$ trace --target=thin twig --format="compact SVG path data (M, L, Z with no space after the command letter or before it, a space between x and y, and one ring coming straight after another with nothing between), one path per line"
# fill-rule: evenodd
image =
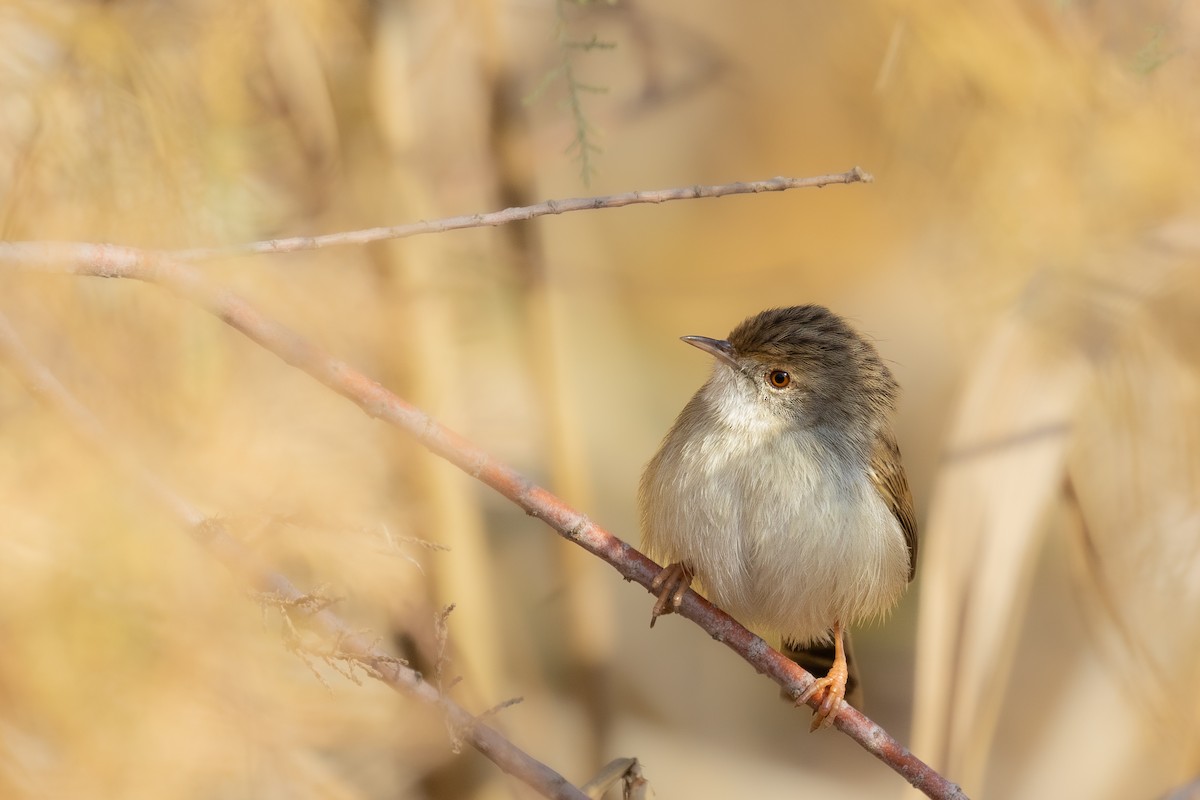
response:
M335 645L323 659L354 660L371 675L396 690L443 709L447 720L472 746L504 770L548 798L559 800L587 800L587 796L554 770L525 753L497 731L436 690L399 659L380 650L372 640L353 630L329 608L330 602L299 590L286 576L265 567L220 521L207 516L142 466L120 446L93 415L24 346L6 318L0 314L0 359L5 360L29 389L61 415L85 441L123 468L125 475L162 504L195 539L260 596L285 609L286 624L292 625L290 613L305 613L305 619Z
M234 293L209 283L195 268L132 248L110 245L14 243L0 246L0 261L31 268L107 277L124 277L156 283L201 306L270 351L360 406L364 411L409 433L428 449L489 486L578 545L610 564L625 578L648 589L662 567L544 489L358 371L272 319L267 318ZM799 696L815 678L725 613L689 590L678 610L782 687L790 696ZM929 797L965 799L963 791L923 762L878 725L849 706L837 716L835 725Z
M777 191L873 181L872 176L857 166L844 173L795 178L781 176L766 180L629 192L604 196L582 197L550 200L528 206L508 208L500 211L314 236L300 236L214 247L167 251L157 254L182 261L194 262L245 255L296 252L335 246L359 244L469 228L498 226L541 216L649 203L656 204L669 201Z

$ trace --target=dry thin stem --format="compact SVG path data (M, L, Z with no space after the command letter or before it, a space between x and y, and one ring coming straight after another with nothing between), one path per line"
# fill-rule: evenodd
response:
M169 251L158 255L191 262L254 254L284 253L373 242L469 228L492 227L541 216L649 203L656 204L670 201L785 190L874 181L870 174L856 166L844 173L795 178L781 176L765 180L631 192L602 196L555 199L528 206L508 208L500 211L314 236L291 237L225 246Z
M662 567L624 541L595 524L552 494L358 371L272 319L267 318L234 293L209 283L199 272L185 264L131 248L112 245L12 243L0 246L0 260L28 268L107 277L123 277L156 283L201 306L264 347L361 407L364 411L409 433L430 450L489 486L533 516L543 520L565 538L606 561L626 579L649 588ZM812 676L724 612L689 590L677 612L694 622L796 698L815 681ZM924 763L883 729L855 709L848 707L837 716L835 725L925 794L934 798L966 798L962 790ZM435 698L437 691L422 683Z
M279 607L293 635L299 637L291 616L303 614L307 624L321 633L333 646L317 655L327 662L357 663L364 671L396 690L442 708L448 724L470 744L504 770L548 798L559 800L587 800L587 796L554 770L525 753L497 731L435 689L399 659L377 648L376 641L350 628L330 607L332 601L318 594L301 592L286 576L265 567L221 522L204 514L128 454L92 414L24 346L6 318L0 314L0 355L31 391L64 417L79 435L102 454L116 461L128 477L162 504L190 534L260 597ZM307 649L296 650L303 659Z

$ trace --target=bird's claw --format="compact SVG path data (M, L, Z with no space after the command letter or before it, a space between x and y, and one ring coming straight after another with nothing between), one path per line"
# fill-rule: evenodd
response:
M690 586L693 575L691 568L685 564L676 562L667 566L652 580L651 589L659 595L652 610L650 626L653 627L658 617L677 611L682 602L684 595Z
M810 731L827 728L833 724L841 710L845 707L845 680L839 680L834 676L827 676L814 680L813 684L795 700L797 706L805 704L813 697L824 694L819 704L814 710L814 716Z

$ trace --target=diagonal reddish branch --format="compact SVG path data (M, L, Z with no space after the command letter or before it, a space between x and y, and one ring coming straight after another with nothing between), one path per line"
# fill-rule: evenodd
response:
M29 268L96 276L131 278L158 284L199 305L272 352L360 406L363 410L408 432L429 449L492 488L575 543L609 563L627 580L635 581L648 590L660 566L553 495L344 362L327 353L289 329L263 315L234 293L211 284L193 267L139 250L112 245L0 243L0 261ZM716 607L689 590L678 612L733 650L793 696L799 696L815 678ZM928 766L879 726L849 706L837 718L835 725L931 798L966 798L961 789Z
M306 597L286 576L266 568L220 522L207 516L134 458L112 438L97 419L52 374L27 351L5 317L0 314L0 360L4 360L31 391L68 421L78 435L120 467L127 477L162 505L199 543L246 585L276 598L284 604L300 604ZM556 800L588 800L583 792L552 769L521 750L501 734L430 685L420 675L352 629L335 613L326 608L305 616L306 621L335 643L340 651L371 670L371 674L393 689L441 707L457 734L505 771L548 798Z
M292 237L219 247L180 250L161 254L185 261L197 261L243 255L292 252L326 247L359 244L476 227L492 227L542 216L647 203L657 204L669 201L777 191L861 182L873 182L872 176L857 166L844 173L799 178L781 177L758 181L711 185L700 185L659 190L627 192L613 195L550 200L530 206L508 208L500 211L315 236Z

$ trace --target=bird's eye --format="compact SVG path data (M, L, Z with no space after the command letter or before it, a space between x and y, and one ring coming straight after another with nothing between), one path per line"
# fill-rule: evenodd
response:
M779 389L787 388L791 381L791 376L787 371L781 370L771 370L766 376L768 383L773 387Z

